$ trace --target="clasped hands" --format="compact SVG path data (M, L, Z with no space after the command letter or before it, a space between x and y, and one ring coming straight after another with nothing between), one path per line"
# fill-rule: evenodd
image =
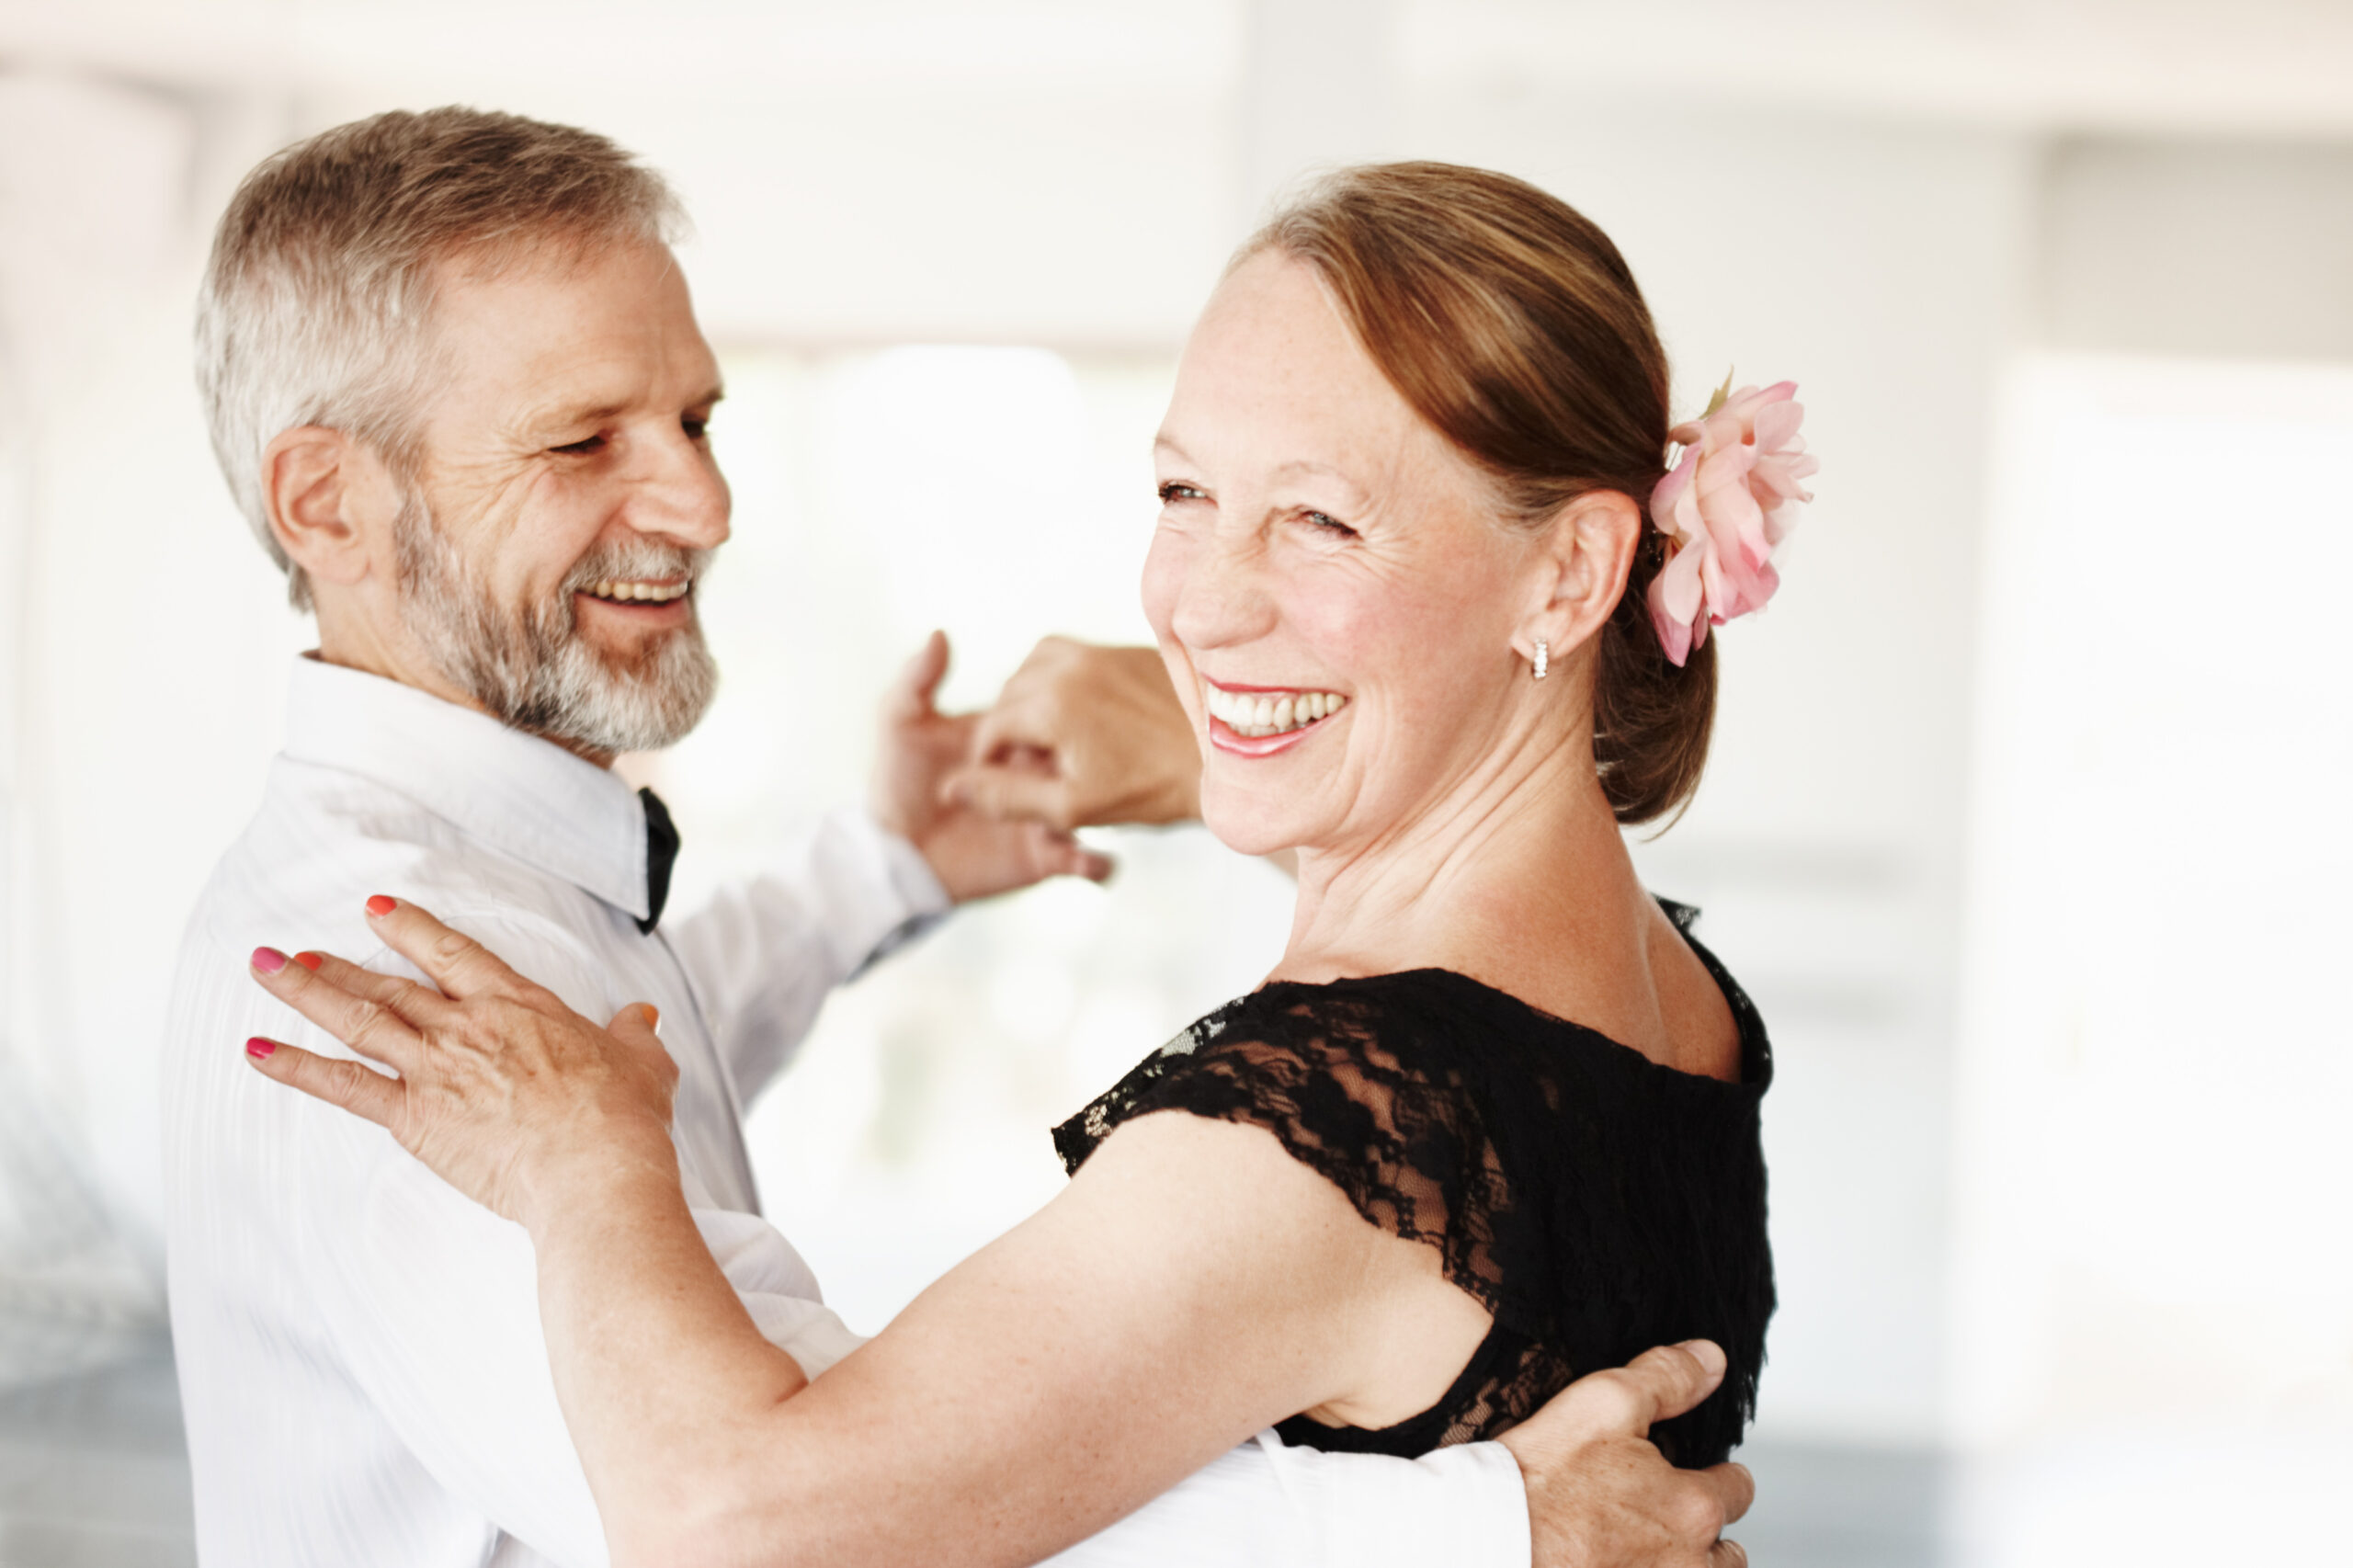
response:
M1054 636L1040 642L985 713L943 714L935 700L949 663L947 638L935 631L885 699L878 764L870 805L877 823L916 846L956 902L983 898L1065 873L1104 881L1112 862L1076 841L1074 830L1091 825L1169 824L1197 817L1199 757L1190 721L1176 696L1158 654L1150 648L1098 646Z

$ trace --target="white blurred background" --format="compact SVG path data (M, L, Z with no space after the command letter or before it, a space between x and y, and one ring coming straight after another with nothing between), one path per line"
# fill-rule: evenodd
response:
M2352 1034L2342 996L2353 734L2335 628L2353 555L2353 13L2332 0L1692 0L1670 8L1605 0L7 0L0 5L0 1563L187 1562L185 1499L161 1355L154 1053L178 925L212 859L250 812L278 733L285 661L309 640L212 470L188 374L188 308L208 229L243 170L291 138L380 109L466 100L604 130L676 178L699 224L685 258L732 390L716 430L738 523L704 610L727 680L710 721L654 768L687 835L683 896L757 861L794 822L859 790L874 694L931 626L956 639L952 700L983 703L1040 632L1141 640L1134 584L1152 511L1147 449L1183 335L1226 254L1284 183L1318 163L1403 154L1487 165L1538 181L1605 225L1644 283L1692 408L1722 376L1799 380L1824 472L1770 615L1730 630L1716 758L1691 815L1638 855L1657 891L1702 904L1705 934L1762 1004L1780 1057L1766 1116L1781 1294L1756 1443L1760 1562L1989 1564L2347 1560L2336 1514L2353 1452ZM1124 869L1109 890L1054 885L973 913L837 998L793 1073L752 1114L766 1201L854 1325L877 1328L924 1282L1049 1196L1060 1179L1044 1131L1194 1014L1254 983L1279 949L1288 884L1185 830L1108 836Z

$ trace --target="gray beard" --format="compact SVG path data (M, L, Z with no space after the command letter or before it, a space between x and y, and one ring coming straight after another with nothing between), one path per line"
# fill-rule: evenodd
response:
M614 754L665 748L686 736L706 711L717 686L717 672L697 619L636 660L616 660L598 652L578 635L573 595L606 579L701 578L713 552L683 551L647 540L594 551L577 562L551 599L510 612L476 584L452 542L437 528L423 495L412 489L394 525L403 622L449 679L494 717L514 728L585 750Z

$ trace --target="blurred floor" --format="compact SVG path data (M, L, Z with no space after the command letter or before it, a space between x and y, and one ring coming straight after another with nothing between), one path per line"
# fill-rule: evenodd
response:
M1745 1547L1756 1568L1939 1568L1950 1556L1945 1549L1946 1506L1952 1465L1946 1457L1931 1449L1867 1449L1835 1445L1762 1441L1745 1446L1735 1457L1751 1470L1758 1485L1757 1498L1748 1516L1726 1532Z
M194 1563L189 1479L169 1344L157 1338L126 1359L92 1372L0 1392L0 1568L176 1568ZM1940 1562L1938 1530L1947 1466L1932 1453L1848 1449L1825 1445L1759 1444L1741 1453L1759 1482L1758 1504L1734 1532L1759 1568L1930 1568Z
M169 1343L159 1335L102 1369L0 1392L0 1568L179 1568L195 1563L190 1483Z

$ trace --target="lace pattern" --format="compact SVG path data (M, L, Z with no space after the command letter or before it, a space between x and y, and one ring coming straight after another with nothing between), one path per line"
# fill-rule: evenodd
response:
M1381 1430L1327 1426L1300 1415L1280 1426L1286 1440L1322 1448L1409 1454L1496 1436L1584 1372L1621 1363L1652 1346L1703 1334L1724 1346L1732 1365L1719 1392L1656 1434L1678 1463L1712 1464L1731 1450L1752 1413L1772 1293L1756 1108L1772 1069L1760 1018L1713 958L1693 943L1730 1001L1741 1030L1744 1073L1736 1085L1676 1073L1602 1037L1449 971L1421 971L1315 985L1277 983L1199 1019L1054 1133L1058 1151L1073 1171L1125 1119L1164 1108L1259 1126L1342 1192L1370 1224L1438 1250L1445 1277L1490 1312L1495 1326L1442 1399L1419 1415ZM1688 928L1689 911L1667 906Z

